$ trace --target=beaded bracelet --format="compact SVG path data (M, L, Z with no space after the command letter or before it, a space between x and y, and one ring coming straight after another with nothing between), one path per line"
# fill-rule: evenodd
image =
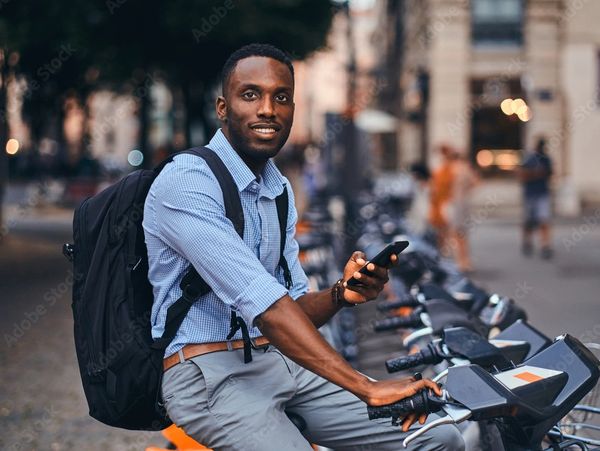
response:
M331 295L332 293L332 301L335 306L348 307L354 307L358 304L351 303L345 300L343 296L343 292L344 288L343 285L344 279L340 279L333 285Z

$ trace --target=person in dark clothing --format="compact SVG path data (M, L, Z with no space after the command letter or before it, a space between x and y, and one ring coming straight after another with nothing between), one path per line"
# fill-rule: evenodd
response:
M549 182L553 172L551 160L546 152L546 142L544 138L539 138L534 151L526 156L520 168L519 175L523 185L524 205L524 217L522 251L527 257L533 253L533 235L536 229L540 230L541 248L541 254L543 258L548 259L552 257L550 222L551 218L551 202Z

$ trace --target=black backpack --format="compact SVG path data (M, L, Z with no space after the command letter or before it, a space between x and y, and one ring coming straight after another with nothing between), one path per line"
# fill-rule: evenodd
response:
M91 416L108 425L133 430L160 430L172 423L161 404L160 391L163 370L162 363L166 347L172 341L191 306L201 296L211 290L191 265L180 285L184 294L168 309L164 335L155 342L151 336L150 314L153 302L152 286L148 280L148 260L142 225L145 200L151 185L162 169L173 159L174 154L153 170L138 170L94 196L87 199L75 210L73 224L74 244L65 244L62 251L74 263L73 308L75 346L84 390ZM244 218L238 191L231 175L219 157L208 148L195 148L181 152L195 155L204 159L216 177L223 192L226 214L233 224L238 234L243 237ZM286 188L276 200L281 236L285 237L288 211L288 195ZM232 310L232 327L228 339L241 327L245 342L245 361L251 361L250 342L246 325ZM281 242L280 263L288 288L292 285L289 269L283 255L285 238Z

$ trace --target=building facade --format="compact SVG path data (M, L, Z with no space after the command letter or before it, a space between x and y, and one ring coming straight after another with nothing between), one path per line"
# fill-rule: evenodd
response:
M588 0L392 0L378 4L382 34L388 43L379 55L387 64L394 41L403 47L394 52L402 58L397 77L400 111L397 132L397 161L404 165L419 160L435 165L438 157L436 149L445 142L465 153L492 180L504 180L505 185L516 189L514 171L524 151L531 148L540 137L544 137L555 168L554 186L557 212L569 215L578 214L583 206L600 202L600 178L595 175L594 168L600 168L600 153L594 146L600 141L600 2ZM388 25L393 22L386 15L393 9L401 16L394 29ZM390 4L401 6L390 10Z

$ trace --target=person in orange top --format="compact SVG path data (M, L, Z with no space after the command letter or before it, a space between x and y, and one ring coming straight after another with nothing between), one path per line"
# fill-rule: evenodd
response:
M442 157L442 163L433 171L430 183L430 198L429 221L436 233L438 247L443 256L451 253L448 245L449 235L449 229L448 206L452 198L452 192L454 183L453 164L453 159L454 151L449 145L443 144L440 147L440 153Z

